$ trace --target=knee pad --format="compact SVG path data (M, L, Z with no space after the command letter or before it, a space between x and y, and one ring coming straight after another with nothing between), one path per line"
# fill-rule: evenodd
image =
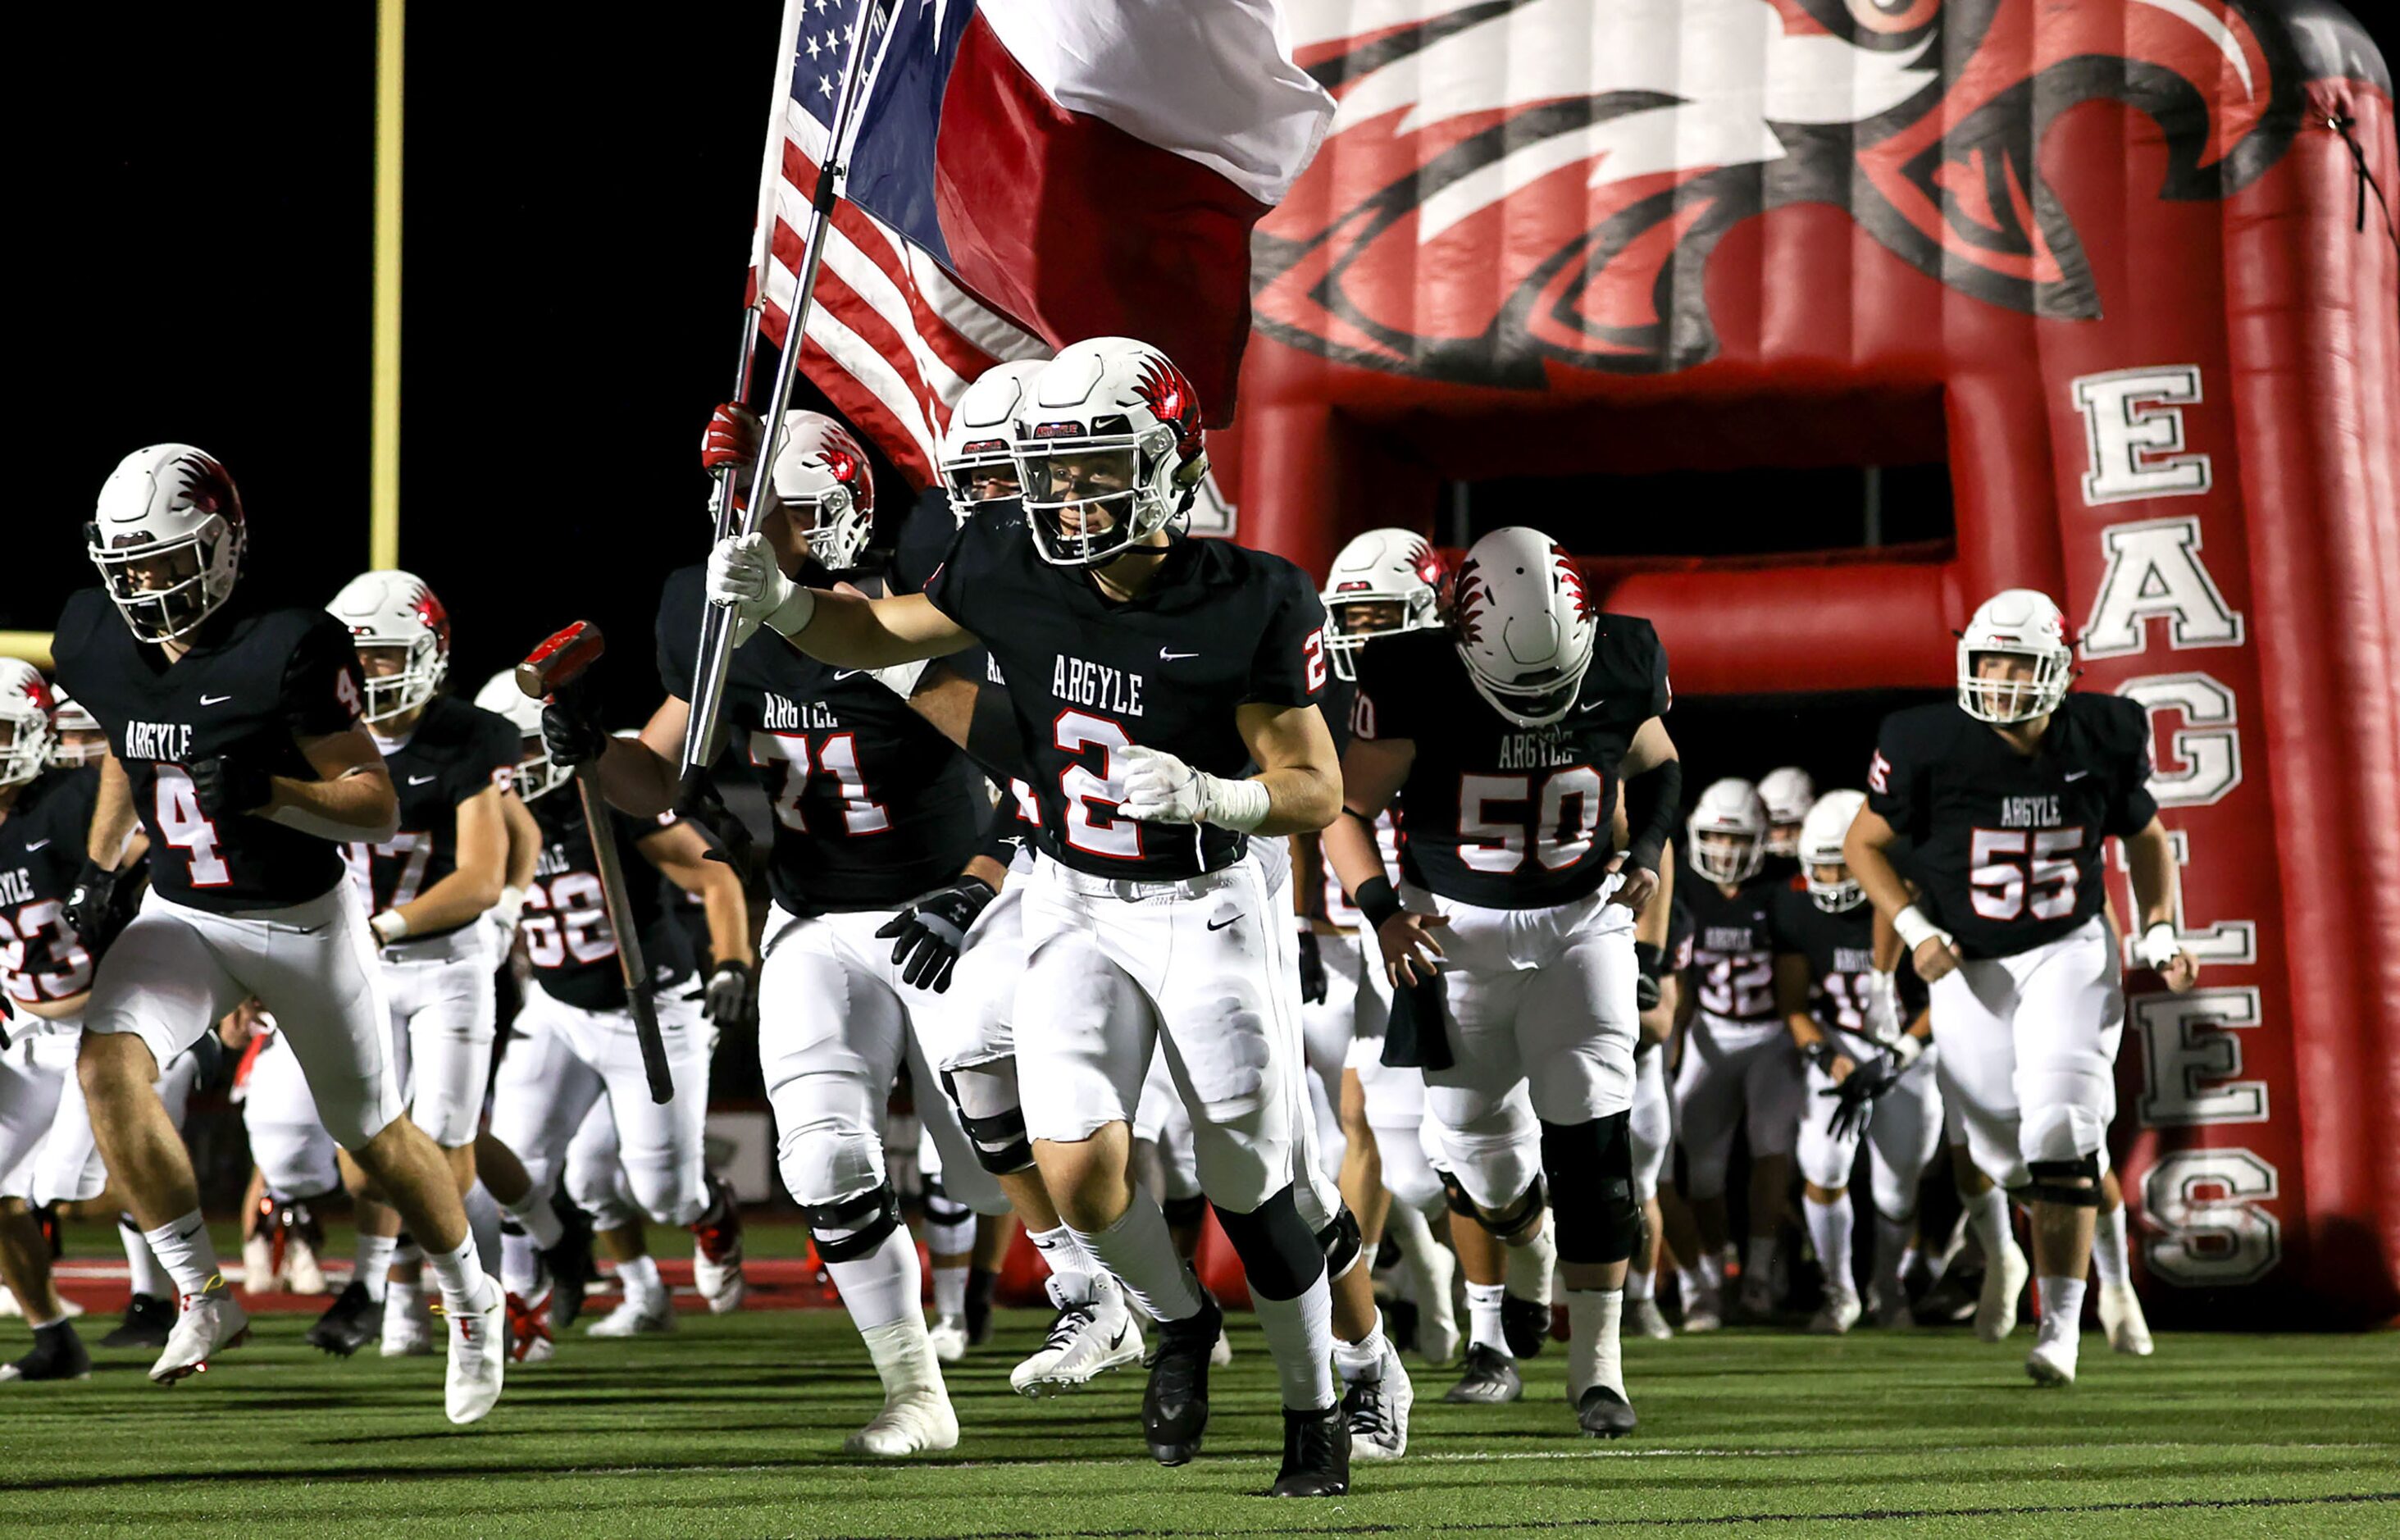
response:
M1017 1093L1014 1060L1004 1059L956 1070L941 1070L943 1087L959 1112L961 1124L974 1146L978 1163L994 1175L1012 1175L1033 1165L1027 1128Z
M1633 1182L1629 1113L1621 1112L1574 1124L1544 1124L1541 1147L1557 1217L1556 1234L1561 1261L1592 1264L1616 1262L1630 1257L1640 1237L1642 1206Z
M1199 1223L1208 1209L1208 1201L1205 1196L1193 1194L1189 1196L1165 1198L1160 1201L1160 1206L1166 1221L1170 1226L1180 1227Z
M1300 1217L1289 1184L1247 1213L1236 1213L1217 1206L1217 1216L1242 1262L1251 1291L1263 1299L1277 1301L1297 1299L1326 1272L1326 1257L1316 1239Z
M804 1204L800 1206L821 1260L829 1263L853 1261L874 1252L901 1224L897 1199L888 1179L872 1189L825 1204Z
M1527 1244L1538 1233L1547 1201L1544 1179L1539 1173L1515 1200L1491 1212L1479 1207L1451 1170L1439 1172L1452 1212L1474 1220L1504 1244L1514 1246Z
M1363 1235L1356 1216L1344 1205L1330 1223L1316 1232L1316 1238L1325 1257L1327 1275L1331 1280L1341 1279L1357 1264L1363 1253Z
M2071 1206L2099 1208L2102 1199L2099 1161L2093 1155L2069 1161L2033 1161L2027 1163L2028 1183L2021 1194L2029 1202L2046 1202ZM2088 1185L2075 1185L2080 1179Z

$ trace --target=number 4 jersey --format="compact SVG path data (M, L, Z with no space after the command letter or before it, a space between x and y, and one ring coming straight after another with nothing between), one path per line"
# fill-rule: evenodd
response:
M372 846L354 842L344 849L371 913L408 904L456 871L457 808L488 787L507 788L512 782L520 752L518 729L507 719L443 694L430 701L411 734L397 743L376 735L400 801L400 829L392 840ZM445 933L411 932L412 939Z
M2147 715L2138 702L2117 697L2070 692L2057 708L2034 756L2020 756L1992 728L1947 702L1898 711L1885 720L1868 775L1868 805L1916 847L1906 871L1923 889L1922 906L1970 959L2012 956L2071 934L2099 910L2103 900L2101 852L2105 837L2137 834L2158 812L2147 785L2150 771Z
M71 893L86 854L87 837L97 797L98 771L91 770L61 770L43 774L25 785L0 821L0 985L12 999L26 1002L65 1001L90 988L92 961L63 915L63 901Z
M322 896L346 876L338 845L249 814L211 820L201 815L185 767L209 756L230 756L274 775L311 781L318 777L295 742L350 730L361 722L360 666L350 635L341 622L321 609L249 605L239 594L201 628L187 654L170 664L160 647L137 642L103 590L92 587L69 596L54 641L58 681L98 719L129 780L134 810L150 839L151 881L161 897L221 914L289 906Z

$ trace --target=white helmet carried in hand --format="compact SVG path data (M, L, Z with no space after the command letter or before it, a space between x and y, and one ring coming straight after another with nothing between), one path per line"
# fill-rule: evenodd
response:
M180 639L193 633L229 599L238 579L247 530L239 494L225 469L211 456L188 444L164 443L138 450L123 458L104 484L87 528L88 553L137 639L150 644Z
M375 725L421 707L432 699L447 674L451 631L445 608L423 580L402 570L364 572L346 585L326 608L349 630L364 663L371 650L397 651L402 664L398 672L379 675L372 668L363 669L365 688L364 721Z
M1717 780L1705 789L1686 822L1686 859L1696 872L1713 882L1737 885L1757 875L1765 863L1767 817L1766 807L1752 783L1737 778Z
M845 426L825 414L805 410L787 411L771 478L774 497L806 539L811 554L824 566L838 573L856 569L873 534L874 491L871 470L865 448Z
M1770 771L1757 783L1757 790L1767 810L1769 821L1767 854L1787 857L1797 854L1799 826L1816 799L1812 777L1803 769L1787 766Z
M1099 566L1165 527L1186 511L1208 469L1197 393L1176 365L1154 347L1125 337L1100 337L1071 344L1042 367L1016 411L1014 438L1023 504L1039 555L1057 566Z
M562 785L571 773L567 767L553 764L547 751L541 729L542 703L523 692L516 684L513 670L505 669L494 675L476 693L473 704L508 719L517 727L521 742L521 756L514 784L521 798L529 802Z
M1453 578L1452 622L1458 650L1476 689L1506 718L1521 727L1546 726L1562 719L1575 703L1596 646L1598 610L1571 555L1549 537L1529 527L1507 527L1486 534L1470 548Z
M52 763L75 769L101 761L107 750L103 728L92 714L54 684L50 688L54 709L53 723L58 739L51 751ZM70 741L70 735L94 735L78 741Z
M1355 656L1371 637L1431 629L1439 625L1440 586L1444 575L1439 553L1425 537L1398 527L1367 531L1349 541L1333 560L1321 598L1330 619L1325 640L1336 675L1345 680L1355 679Z
M1821 910L1837 913L1853 909L1864 900L1863 887L1848 871L1844 848L1847 834L1866 800L1863 792L1842 788L1826 793L1810 807L1801 824L1797 844L1803 876L1813 903ZM1832 882L1820 880L1819 871L1828 867L1840 869L1842 877Z
M2073 652L2062 613L2047 594L2029 589L2011 589L1994 595L1978 607L1957 645L1958 703L1963 711L1983 721L2003 724L2028 720L2050 714L2063 702L2075 675ZM1994 654L2020 656L2032 661L2031 680L1977 677L1978 659Z
M55 702L50 688L33 665L20 660L0 658L0 729L8 729L7 742L0 746L0 788L23 784L37 778L48 763L55 744L54 715Z
M954 518L962 525L979 502L1016 497L1015 490L990 497L978 497L976 486L1003 478L1013 490L1017 484L1017 472L1013 453L1014 418L1032 379L1045 364L1043 360L999 361L969 385L953 410L940 444L940 471Z

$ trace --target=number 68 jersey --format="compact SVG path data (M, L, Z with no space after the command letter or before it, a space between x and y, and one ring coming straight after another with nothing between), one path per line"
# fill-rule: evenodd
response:
M529 802L542 842L519 933L537 982L554 1000L590 1011L615 1011L626 1005L618 943L607 916L595 858L580 797L568 789ZM649 822L611 811L608 816L635 928L653 983L662 990L689 977L695 970L694 958L681 927L666 920L659 874L637 848L641 838L677 822L672 813Z

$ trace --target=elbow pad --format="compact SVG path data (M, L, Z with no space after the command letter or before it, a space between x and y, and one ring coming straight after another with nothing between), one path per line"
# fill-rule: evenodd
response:
M1668 760L1626 781L1625 797L1630 839L1626 866L1657 871L1665 846L1681 808L1682 769L1679 760Z

